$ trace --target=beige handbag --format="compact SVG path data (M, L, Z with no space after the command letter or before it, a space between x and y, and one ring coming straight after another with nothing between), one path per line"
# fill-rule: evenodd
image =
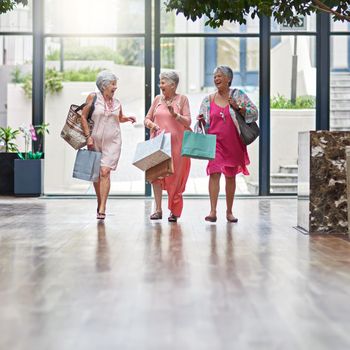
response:
M87 143L86 137L83 130L81 122L81 117L82 109L87 105L85 103L79 106L72 104L70 107L67 117L66 122L61 132L61 137L69 144L75 149L79 149L85 146ZM88 133L91 135L94 123L91 117L94 110L95 102L98 95L95 94L88 116L87 120L89 127L90 132Z

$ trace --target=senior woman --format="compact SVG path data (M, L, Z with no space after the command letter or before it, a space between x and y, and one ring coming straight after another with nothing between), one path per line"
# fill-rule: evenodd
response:
M216 212L218 196L220 188L220 180L221 174L224 174L226 184L225 188L226 194L226 218L228 222L237 222L238 220L232 213L233 202L236 188L236 182L235 178L238 173L249 175L247 165L250 163L247 148L242 142L240 138L240 130L236 117L237 113L244 117L247 124L258 119L258 111L256 107L249 98L242 90L230 88L233 78L233 73L231 68L227 66L217 66L214 71L214 83L217 89L216 92L205 97L201 105L197 124L195 128L197 132L201 132L200 125L204 126L209 134L215 134L217 138L215 159L208 162L207 169L207 173L209 177L210 213L205 217L205 221L216 222L217 218Z
M106 204L110 189L110 174L111 170L116 170L120 155L122 142L121 138L120 123L129 122L135 123L135 117L128 117L123 114L121 104L114 94L117 89L117 78L112 72L104 70L98 74L96 81L98 92L89 94L86 101L87 103L82 112L82 124L85 135L87 138L87 143L88 149L100 152L102 153L99 181L93 183L97 197L97 219L104 220L106 215ZM94 123L94 127L90 136L87 120L87 116L94 99L96 93L96 99L92 116Z
M155 199L156 206L155 211L150 217L151 220L155 220L162 219L162 190L166 190L168 194L168 208L170 212L168 219L169 222L176 222L181 215L183 207L183 196L190 169L190 158L181 157L181 150L183 135L185 130L190 130L191 118L189 104L187 97L176 92L179 81L179 77L177 73L173 71L165 72L159 74L161 95L156 96L145 118L145 126L151 130L151 137L154 137L158 131L163 131L171 133L171 151L174 169L174 174L161 180L157 180L152 183Z

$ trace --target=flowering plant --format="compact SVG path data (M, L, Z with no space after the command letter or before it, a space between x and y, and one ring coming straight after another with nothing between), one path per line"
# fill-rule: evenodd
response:
M19 127L19 131L22 132L23 136L25 140L25 152L18 152L18 154L19 158L23 160L30 159L41 159L43 152L41 151L42 145L42 137L39 143L39 145L37 151L29 151L30 142L33 141L34 143L38 141L38 135L43 136L44 136L45 133L49 134L48 128L49 124L42 123L44 124L42 124L34 127L31 123L29 127L23 126Z

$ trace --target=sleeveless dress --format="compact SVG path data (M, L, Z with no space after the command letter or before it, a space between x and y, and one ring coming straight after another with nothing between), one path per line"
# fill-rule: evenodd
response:
M94 150L102 153L101 163L101 167L108 167L112 170L116 170L120 156L122 143L119 117L121 109L121 105L118 99L114 98L112 107L110 109L106 104L101 92L97 92L97 97L94 111L92 115L92 120L94 121L94 125L92 133L92 137L94 142Z
M230 115L229 108L229 104L225 107L218 106L213 100L210 104L210 122L208 132L208 134L215 134L217 138L215 159L208 162L207 169L207 174L209 175L215 173L223 173L225 176L232 177L242 172L245 176L250 174L246 166L250 164L247 148L242 142L237 129Z

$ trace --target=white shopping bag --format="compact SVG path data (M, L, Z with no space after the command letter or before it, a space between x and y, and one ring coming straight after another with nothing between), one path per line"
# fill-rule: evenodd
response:
M132 164L144 171L155 166L168 159L171 158L171 134L163 131L157 136L153 138L143 142L137 144L136 150L133 162Z

